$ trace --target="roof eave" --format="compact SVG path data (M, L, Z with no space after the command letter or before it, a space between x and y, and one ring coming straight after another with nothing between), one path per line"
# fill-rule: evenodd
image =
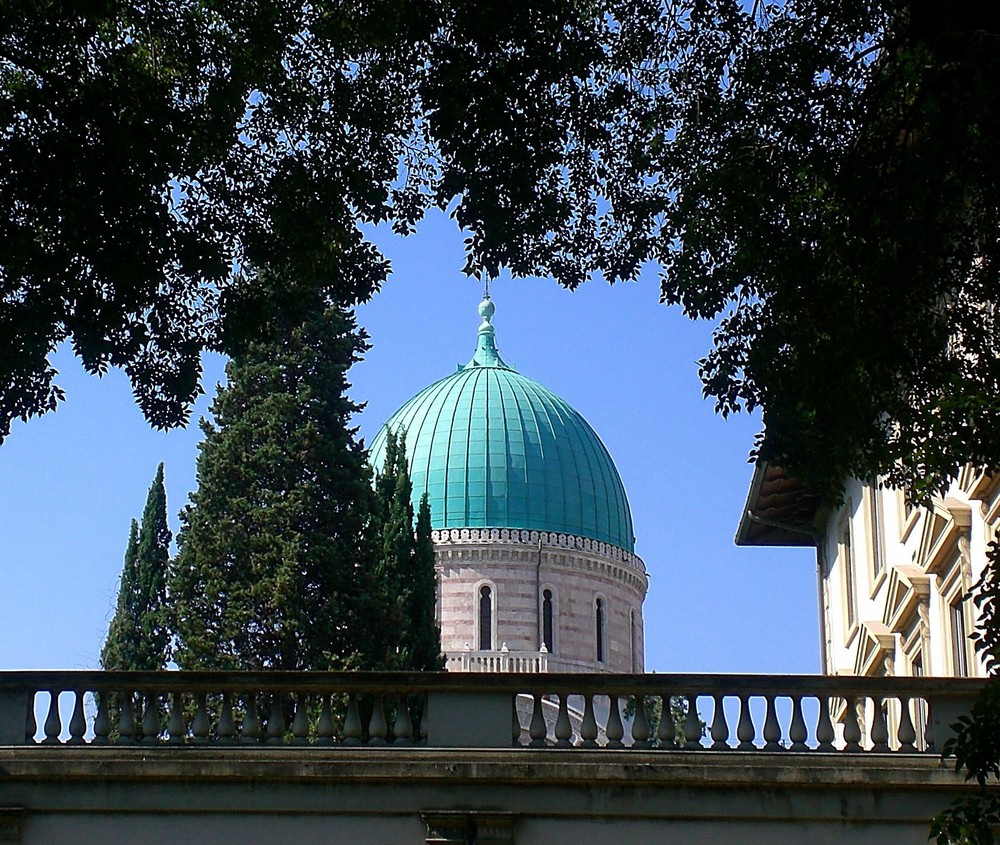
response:
M782 468L761 461L756 464L734 542L739 546L782 546L813 547L817 545L816 518L821 498L799 479L786 473Z

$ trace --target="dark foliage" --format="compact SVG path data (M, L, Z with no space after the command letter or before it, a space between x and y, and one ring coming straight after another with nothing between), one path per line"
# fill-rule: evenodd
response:
M929 2L796 0L781 5L712 0L675 6L679 16L661 32L670 59L660 67L659 136L651 142L652 170L664 175L663 225L656 253L663 269L663 298L697 317L719 319L714 348L700 364L705 388L722 414L760 407L768 436L758 444L759 456L778 461L835 498L845 477L880 474L923 495L939 490L966 461L996 469L1000 462L1000 324L994 319L1000 293L1000 162L998 158L1000 41L994 19L971 6L947 7Z
M572 286L600 269L609 279L634 276L642 257L629 217L619 219L600 198L638 210L651 187L635 164L644 147L632 128L649 107L633 72L650 54L647 20L655 20L660 5L644 0L442 3L431 0L383 0L351 5L327 0L209 3L201 0L65 3L13 0L0 5L0 318L0 441L13 420L50 411L63 397L47 359L58 343L69 341L89 372L125 368L146 418L157 428L184 423L198 390L202 349L238 354L275 314L291 325L330 302L356 303L369 297L387 276L387 263L357 226L389 220L398 232L410 232L429 206L446 207L469 232L467 271L540 273ZM272 274L269 285L257 283L261 266Z

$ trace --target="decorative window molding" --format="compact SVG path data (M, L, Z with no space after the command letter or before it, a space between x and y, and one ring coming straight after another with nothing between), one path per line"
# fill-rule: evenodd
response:
M851 503L848 501L844 516L838 523L838 563L842 570L840 578L844 599L844 622L845 640L851 640L858 618L857 595L855 580L855 556L853 546L852 528L849 516L852 510Z
M883 508L882 495L877 476L873 476L868 482L866 516L869 541L870 564L869 571L872 595L878 589L885 577L886 569L885 517Z

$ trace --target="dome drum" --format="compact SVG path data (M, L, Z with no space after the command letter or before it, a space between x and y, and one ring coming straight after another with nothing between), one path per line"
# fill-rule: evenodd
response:
M599 554L563 547L540 546L515 539L497 540L489 530L472 531L471 536L458 542L447 541L435 543L439 584L438 620L442 631L442 649L451 657L467 652L495 654L505 648L512 653L538 652L546 645L548 671L643 672L642 606L648 581L643 573ZM482 586L489 586L489 631L485 631L480 605ZM598 631L597 599L604 601L603 633ZM543 607L546 597L551 605L551 623L546 632ZM603 649L598 649L598 640L603 636Z

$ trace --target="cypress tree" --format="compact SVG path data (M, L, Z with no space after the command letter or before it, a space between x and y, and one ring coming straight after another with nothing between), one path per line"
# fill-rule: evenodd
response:
M413 510L411 500L412 487L408 472L404 439L390 430L387 434L384 462L375 479L374 525L377 553L371 597L376 605L374 612L382 620L375 642L373 656L374 668L387 670L409 668L410 662L409 644L406 637L409 585L407 581L413 549Z
M181 515L179 553L172 570L171 592L177 639L176 663L183 668L256 669L332 669L366 665L373 623L363 603L369 587L371 486L366 457L350 419L361 407L348 399L347 371L369 346L349 311L332 306L296 325L275 325L269 338L249 344L227 367L228 385L220 389L211 408L215 424L202 420L204 434L197 465L198 489Z
M431 670L442 668L440 634L435 622L436 581L429 506L426 495L421 498L420 513L415 534L411 483L403 433L388 431L384 462L376 477L376 514L380 553L376 569L376 596L386 623L382 629L384 634L379 643L379 654L384 655L378 668L395 669Z
M116 607L101 654L102 669L155 670L164 668L168 659L170 638L166 616L166 581L171 535L167 522L163 464L161 463L148 493L142 517L141 529L132 519Z
M426 491L421 497L417 514L409 606L407 615L408 625L407 641L411 652L411 668L417 670L439 670L445 667L441 649L440 630L436 622L435 608L436 594L435 554L431 534L431 512Z

